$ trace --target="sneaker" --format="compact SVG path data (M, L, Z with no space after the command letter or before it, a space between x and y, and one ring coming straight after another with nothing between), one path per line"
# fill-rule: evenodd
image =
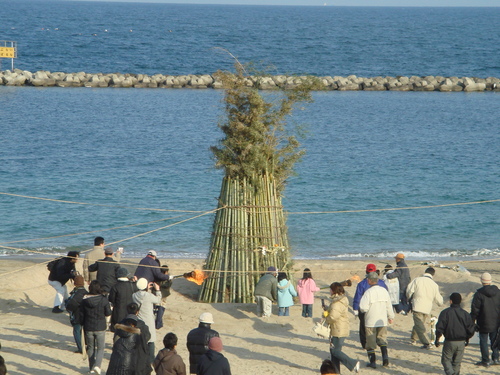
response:
M418 342L415 340L411 340L410 345L414 346L418 345Z
M96 366L97 367L94 367L92 371L93 371L94 374L98 374L99 375L101 374L101 370L100 368Z
M358 373L359 373L360 369L360 361L357 361L357 362L353 370L353 372Z
M474 364L477 366L488 367L490 366L490 363L481 361Z
M494 365L500 365L500 360L493 360L491 364Z
M406 311L403 310L399 312L399 314L404 316L408 315Z
M425 349L428 350L432 349L432 346L430 344L426 344L422 346L421 345L421 349Z
M61 307L58 306L54 306L52 310L52 313L62 313L65 311L59 308Z

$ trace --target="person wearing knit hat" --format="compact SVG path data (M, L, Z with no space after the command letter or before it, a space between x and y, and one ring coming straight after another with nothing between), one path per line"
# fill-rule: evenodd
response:
M271 266L267 268L267 273L262 276L259 280L255 287L254 293L255 299L257 306L257 316L266 318L270 316L272 312L272 303L277 300L277 271L275 267Z
M407 298L406 292L409 284L411 280L409 269L405 261L405 256L402 252L395 255L396 267L394 271L386 275L388 280L392 280L397 278L399 282L399 303L396 307L396 313L403 315L407 315L410 310L410 305Z
M108 297L109 302L113 304L113 309L110 321L110 329L113 333L115 330L114 326L122 321L127 315L127 305L133 302L132 296L138 289L135 283L128 278L129 272L126 268L120 267L117 271L116 275L117 277L117 281L110 290Z
M212 338L219 337L219 333L211 328L211 326L214 322L212 314L208 312L204 312L199 317L199 323L198 327L190 331L187 336L187 347L189 352L190 374L197 374L197 365L202 355L206 353L209 348L209 343Z
M475 364L478 366L487 367L492 364L500 365L499 352L498 348L493 349L490 358L490 349L491 345L495 340L497 335L498 325L500 318L500 289L495 285L491 285L492 281L492 276L486 272L481 275L480 279L482 287L477 290L473 297L471 308L471 315L473 322L475 322L479 332L479 343L481 354L481 360Z
M475 333L474 325L471 317L468 312L461 308L460 304L462 300L460 293L454 293L450 294L450 307L442 311L439 316L436 326L435 346L439 347L441 343L440 339L443 335L445 339L443 346L441 361L446 374L459 374L465 346L468 341Z
M359 304L361 299L364 294L370 287L370 286L366 277L358 283L355 294L353 298L353 308L355 316L359 316L359 338L363 349L365 348L366 342L365 316L365 314L359 311ZM375 264L368 264L365 268L366 276L373 272L377 272ZM378 279L377 285L381 286L388 290L388 287L382 279Z
M88 293L84 285L84 277L80 275L76 275L74 279L74 288L69 297L66 301L66 309L69 313L70 322L73 328L73 335L77 348L76 353L82 353L82 324L80 316L80 305L84 297Z
M231 375L230 365L227 359L223 356L221 352L223 348L222 340L218 337L214 337L209 340L209 350L204 354L200 358L197 368L197 375Z

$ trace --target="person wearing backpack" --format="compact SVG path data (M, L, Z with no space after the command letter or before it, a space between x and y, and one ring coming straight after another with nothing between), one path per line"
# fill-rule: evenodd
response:
M85 295L88 294L87 290L85 289L83 276L77 275L74 280L74 288L66 302L66 309L70 314L70 322L73 328L73 334L77 348L76 353L82 353L82 323L80 315L80 305Z
M65 311L64 302L69 296L66 284L69 279L74 279L77 273L75 265L79 257L79 252L75 251L69 251L65 257L58 258L48 263L47 267L50 272L48 278L48 282L56 291L52 313L61 313Z

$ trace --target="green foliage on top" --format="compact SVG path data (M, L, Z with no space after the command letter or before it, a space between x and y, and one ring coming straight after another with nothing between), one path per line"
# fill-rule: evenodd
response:
M273 176L279 190L282 190L287 179L293 172L294 164L304 155L304 150L299 149L300 144L296 136L286 129L286 120L292 113L297 103L312 101L311 91L318 86L318 78L310 77L297 78L298 83L291 88L281 88L266 96L273 100L268 102L258 90L260 78L250 77L243 66L236 62L236 73L224 72L220 71L215 74L216 78L221 81L225 90L224 100L226 117L219 126L225 135L220 141L218 146L211 146L216 162L216 167L225 170L226 177L246 179L257 189L259 188L259 176L266 174ZM253 85L252 78L257 80L257 84Z

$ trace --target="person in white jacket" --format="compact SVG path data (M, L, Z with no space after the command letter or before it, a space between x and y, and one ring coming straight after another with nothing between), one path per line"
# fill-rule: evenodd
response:
M439 291L439 287L433 279L435 272L434 268L430 267L425 270L424 275L415 279L408 285L407 292L408 299L412 304L414 325L411 334L412 344L416 344L418 339L423 345L421 348L430 350L431 346L428 329L430 326L431 312L434 302L440 307L443 303L443 298Z
M366 347L365 345L370 362L367 366L372 368L376 368L376 360L375 349L379 346L382 352L383 366L388 368L389 362L387 343L387 325L392 324L395 314L391 302L390 296L387 290L378 284L378 274L375 272L370 272L367 276L367 281L370 286L363 295L360 301L359 308L361 312L365 313Z

